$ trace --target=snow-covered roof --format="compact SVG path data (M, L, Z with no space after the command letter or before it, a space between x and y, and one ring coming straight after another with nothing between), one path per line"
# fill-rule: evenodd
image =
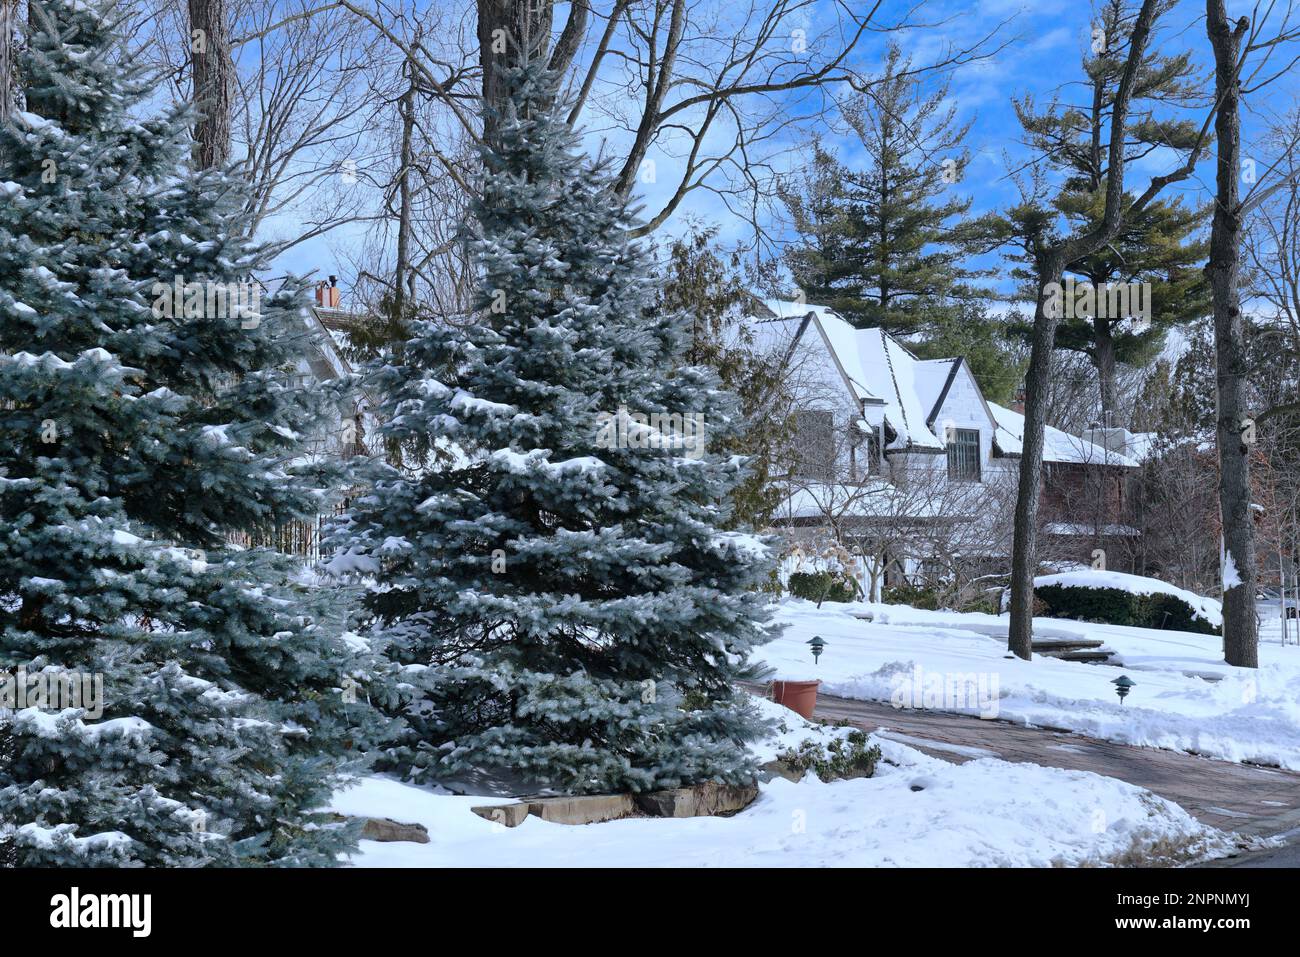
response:
M795 318L777 318L750 322L746 324L745 333L753 348L763 353L783 352L791 346L798 337L799 331L805 320L805 316ZM728 332L732 338L729 344L734 345L739 332Z
M1044 436L1043 461L1047 462L1135 467L1139 464L1132 459L1055 428L1046 426ZM997 424L995 442L999 451L1004 455L1017 456L1021 454L1025 419L1022 414L990 402L988 406Z
M896 435L886 449L899 450L908 448L941 451L947 447L932 420L963 360L959 357L921 360L882 328L856 329L828 306L771 299L760 303L765 316L755 317L749 327L771 348L779 343L791 343L802 334L805 338L815 330L827 347L836 375L842 379L853 398L869 406L883 407L884 420ZM1137 467L1137 460L1049 426L1045 429L1044 462L1090 464ZM996 426L994 440L1000 453L1011 456L1021 455L1024 416L1002 406L985 402Z
M956 374L962 361L960 357L938 359L918 360L914 363L913 374L917 393L922 405L927 411L927 419L933 419L937 411L937 407L950 382Z
M875 480L858 484L834 483L810 483L791 488L788 496L777 512L777 519L784 521L809 518L818 519L833 513L844 519L892 522L903 520L936 522L951 521L969 521L977 517L987 505L983 489L974 483L948 486L944 495L912 493L884 480Z
M1141 534L1139 530L1129 525L1112 523L1098 526L1093 524L1056 522L1047 524L1043 529L1047 534L1061 536L1090 537L1094 535L1099 535L1111 537L1137 537Z
M939 450L946 448L945 443L937 437L927 424L929 408L924 406L918 393L916 368L919 363L915 356L882 329L856 330L862 371L866 380L882 390L886 408L886 419L898 435L889 448L915 447Z
M1159 441L1159 432L1136 432L1130 434L1132 442L1129 457L1141 462L1147 460L1155 449Z
M871 405L883 406L885 420L896 435L889 449L918 448L941 450L946 447L927 424L929 409L918 395L916 366L923 364L900 343L881 329L857 329L828 307L780 300L765 300L764 305L773 316L788 319L810 317L825 343L854 398ZM920 376L928 388L934 377L928 365ZM768 324L760 321L755 326Z
M309 307L304 317L307 325L312 334L312 344L318 354L307 358L313 373L321 379L337 378L351 374L351 368L343 353L340 341L335 338L335 332L326 322L319 307Z

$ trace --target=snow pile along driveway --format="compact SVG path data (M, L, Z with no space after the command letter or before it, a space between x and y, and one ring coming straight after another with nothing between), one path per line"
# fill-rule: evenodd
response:
M788 598L779 605L777 620L788 625L784 634L758 651L780 679L822 679L822 691L846 697L909 704L1076 731L1116 742L1190 752L1230 761L1262 763L1300 771L1300 647L1262 643L1258 670L1235 668L1224 664L1219 636L1036 618L1036 636L1097 638L1115 652L1114 667L1063 661L1036 655L1031 663L1006 656L1007 616L925 611L903 606L866 603L816 605ZM1136 686L1121 708L1111 681L1122 673L1135 680ZM818 634L828 643L816 666L806 642Z
M471 806L503 802L489 798L450 796L376 776L336 796L331 807L343 813L386 817L426 825L430 844L363 842L354 865L379 867L520 866L670 867L699 866L1067 866L1174 862L1226 853L1232 845L1222 833L1198 823L1178 806L1135 786L1093 774L981 759L954 766L896 742L873 737L884 755L873 778L823 783L810 773L798 784L778 778L762 786L758 800L733 818L633 819L583 826L565 826L530 818L513 830L478 818ZM796 716L764 701L763 707L783 721L781 733L759 749L762 758L807 737L824 737L842 732L810 726Z

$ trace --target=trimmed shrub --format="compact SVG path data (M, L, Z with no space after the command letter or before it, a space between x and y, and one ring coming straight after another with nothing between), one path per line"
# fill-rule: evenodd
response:
M1221 630L1213 626L1203 618L1197 616L1189 604L1176 596L1160 593L1142 596L1149 627L1170 630L1184 631L1215 635L1220 634Z
M825 601L840 602L848 602L856 600L859 591L855 581L842 573L826 571L798 572L789 575L788 590L793 596L817 602Z
M1219 630L1197 615L1189 604L1176 596L1163 593L1141 595L1115 588L1095 588L1059 585L1047 585L1035 588L1035 600L1043 602L1043 616L1107 624L1193 632L1207 634L1220 634Z
M917 609L932 610L940 610L941 606L939 596L936 589L906 584L886 587L882 593L882 598L885 603L892 604L908 605Z

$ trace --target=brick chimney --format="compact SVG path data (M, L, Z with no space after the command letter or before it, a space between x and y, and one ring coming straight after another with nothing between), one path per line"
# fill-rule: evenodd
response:
M1010 408L1017 413L1023 415L1025 411L1025 391L1024 387L1019 387L1016 391L1013 399L1011 403Z
M316 286L316 297L317 305L322 308L335 309L339 308L340 302L340 293L337 276L332 275L328 277L328 281L319 281Z

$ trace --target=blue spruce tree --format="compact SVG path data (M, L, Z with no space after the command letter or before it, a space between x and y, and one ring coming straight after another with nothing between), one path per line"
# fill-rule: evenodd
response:
M484 179L469 238L479 275L476 308L454 323L423 321L372 372L386 441L406 448L424 442L442 453L418 470L384 469L335 537L337 567L374 577L368 599L375 640L404 668L410 735L388 754L393 766L418 780L473 781L580 792L657 789L706 780L734 783L752 780L754 769L745 745L762 727L735 680L751 673L750 650L770 636L761 598L754 589L768 572L768 546L748 533L724 531L727 491L743 477L744 462L706 455L703 440L728 434L737 407L707 370L682 365L688 317L652 313L655 266L649 253L627 235L633 219L615 193L609 165L587 161L554 103L555 79L533 66L513 74L510 108L499 120L499 143L483 153Z
M305 335L303 289L291 283L258 303L246 281L268 263L244 238L240 180L223 172L195 173L186 168L192 112L179 107L156 119L137 119L155 83L129 64L114 0L41 0L20 71L29 104L0 135L0 681L24 675L23 692L59 681L92 691L78 698L50 694L6 715L0 733L0 857L21 866L329 864L352 843L351 833L317 811L357 762L357 751L379 728L361 687L371 664L346 630L340 594L313 586L286 556L230 545L233 534L318 514L333 475L303 452L303 441L323 428L325 402L291 383Z

